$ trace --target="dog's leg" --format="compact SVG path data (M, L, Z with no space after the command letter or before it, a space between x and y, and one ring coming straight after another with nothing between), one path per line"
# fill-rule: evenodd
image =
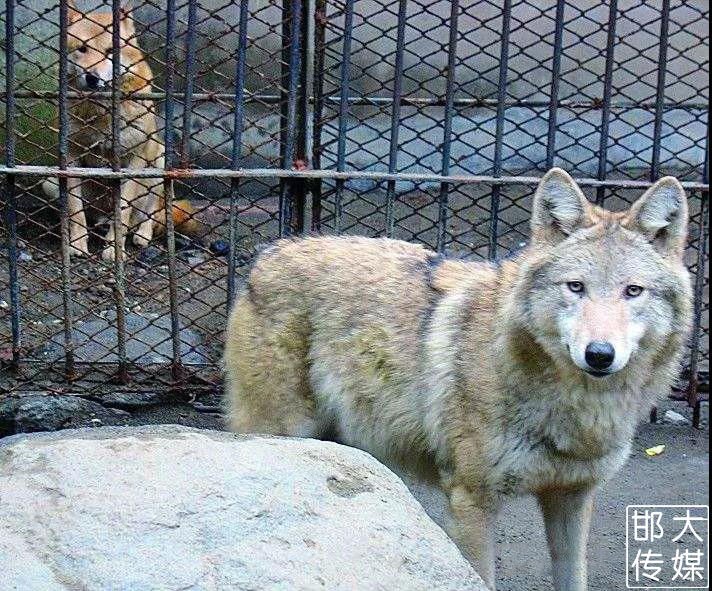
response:
M119 238L118 236L120 250L122 258L125 257L125 239L129 226L131 210L131 203L135 200L137 192L141 190L139 184L133 179L129 179L121 186L121 216L120 214L121 230ZM115 235L115 220L112 220L105 238L106 244L102 252L102 258L106 261L111 261L115 260L115 247L114 243L117 238Z
M472 560L478 573L490 590L495 591L495 553L494 528L497 512L497 508L490 503L482 501L479 496L463 486L454 486L449 492L451 510L456 523L455 534L459 547L468 558Z
M587 591L586 545L593 504L593 489L566 492L554 491L539 494L538 497L544 518L547 537L552 563L554 585L555 591Z
M163 202L163 181L159 179L142 179L140 182L142 186L139 196L132 205L133 222L135 229L133 237L134 244L140 247L146 247L152 239L157 218L158 210ZM143 147L143 158L136 158L135 167L155 167L161 169L165 168L164 146L151 138Z
M89 256L88 241L88 230L82 195L81 184L81 179L71 177L67 179L67 203L69 219L69 237L70 243L69 247L70 255L81 256Z
M145 247L149 244L153 237L155 219L159 205L159 201L158 192L162 190L162 181L153 179L143 179L140 184L140 195L132 205L134 231L133 238L133 242L136 246Z

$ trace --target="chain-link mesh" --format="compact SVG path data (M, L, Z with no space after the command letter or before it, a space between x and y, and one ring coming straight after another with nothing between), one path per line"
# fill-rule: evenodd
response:
M696 278L696 325L685 375L696 389L709 367L709 284L706 261L708 179L709 9L705 0L613 1L331 0L291 1L170 0L166 2L75 1L77 6L43 0L7 1L1 16L5 27L3 74L3 255L0 273L1 357L0 387L3 391L180 388L184 391L216 390L220 379L218 366L227 309L259 244L303 230L390 236L421 242L442 252L478 259L500 257L527 241L531 196L537 180L551 165L561 166L578 178L591 199L617 209L634 200L651 180L670 173L687 182L692 212L688 265ZM111 230L129 235L124 250L111 239ZM152 225L152 240L142 239Z

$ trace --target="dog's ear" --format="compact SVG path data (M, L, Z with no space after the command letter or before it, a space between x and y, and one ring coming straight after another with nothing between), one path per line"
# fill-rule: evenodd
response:
M121 30L122 38L128 40L134 37L136 33L133 17L133 7L128 3L124 3L120 9Z
M631 207L623 220L622 225L645 236L663 256L674 255L682 256L687 237L688 209L686 194L680 182L675 177L664 177L658 181L643 194Z
M133 7L130 3L124 2L120 9L120 18L123 20L132 19L132 15Z
M541 180L534 196L532 209L531 228L533 241L556 243L562 240L580 228L590 224L590 204L577 184L568 173L559 168L552 168Z
M81 12L77 10L75 3L71 0L67 0L68 18L68 23L72 24L80 20L83 16Z

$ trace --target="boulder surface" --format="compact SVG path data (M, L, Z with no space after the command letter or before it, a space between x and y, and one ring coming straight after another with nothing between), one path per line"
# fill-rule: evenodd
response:
M65 591L76 589L109 591L200 590L265 590L306 591L317 590L484 591L484 584L450 539L431 519L394 474L363 451L325 442L282 438L254 437L176 427L106 428L11 436L0 441L0 566L4 588L26 591Z

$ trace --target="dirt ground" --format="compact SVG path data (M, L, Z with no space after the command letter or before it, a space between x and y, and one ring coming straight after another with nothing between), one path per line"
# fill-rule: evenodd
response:
M708 432L697 432L688 427L646 424L642 426L635 440L633 453L625 467L598 495L589 544L589 591L615 591L625 588L625 506L633 504L709 504L709 448ZM550 589L549 566L542 524L536 505L531 499L520 499L506 509L499 533L500 591L534 591ZM650 458L643 452L646 448L665 443L666 449L662 456ZM675 543L667 543L666 550L672 555L675 549Z
M641 425L635 438L632 453L626 465L614 479L603 487L597 497L589 548L589 591L615 591L625 588L625 525L626 505L667 504L709 505L709 423L708 404L702 404L702 429L663 423ZM502 591L548 591L552 589L549 571L550 566L541 517L533 498L519 498L506 505L499 520L497 529L498 589ZM133 425L158 424L174 424L211 429L223 429L224 423L220 411L220 394L216 391L192 401L169 395L157 404L149 399L144 406L137 400L132 404L103 401L104 407L97 406L89 409L94 411L80 420L74 410L69 421L61 427L85 427L106 424ZM405 477L405 481L433 519L447 530L448 518L445 500L440 492L409 480ZM691 419L691 412L683 402L666 401L659 407L659 417L663 417L666 410L673 410ZM645 449L662 444L667 446L662 454L651 458L644 453ZM672 556L676 545L666 540L664 550ZM113 408L129 409L119 414L102 414Z
M626 589L626 561L625 554L626 506L666 504L685 505L709 505L709 432L707 424L707 405L703 405L704 430L696 430L690 427L665 424L642 424L635 438L632 453L626 465L597 495L589 545L589 591L616 591ZM548 591L552 589L549 560L542 520L534 498L519 498L506 505L498 522L497 544L498 591ZM440 524L446 526L449 518L445 511L442 497L434 490L416 486L415 493L430 515ZM669 401L660 406L661 416L668 408L690 417L685 404ZM662 454L651 458L643 450L662 443L667 447ZM672 556L678 544L667 541L662 547L665 554Z

